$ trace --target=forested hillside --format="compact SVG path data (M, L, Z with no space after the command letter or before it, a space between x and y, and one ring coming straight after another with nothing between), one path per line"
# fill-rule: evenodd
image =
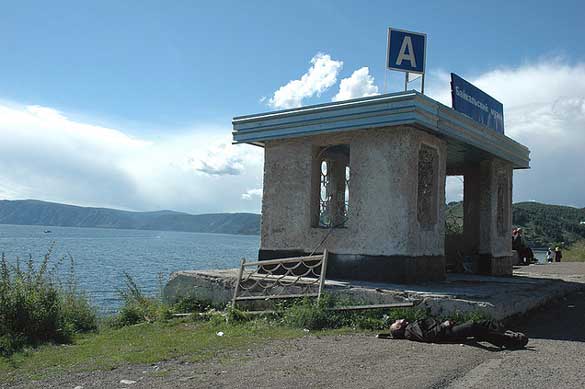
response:
M563 242L568 245L585 238L585 208L577 208L565 206L552 205L533 202L521 202L513 205L513 227L522 227L525 241L526 240L531 247L546 247L560 244ZM455 202L447 204L447 221L452 225L456 224L461 226L462 222L463 210L463 202Z
M577 208L565 206L551 205L533 202L523 202L514 204L513 211L513 223L515 227L522 227L524 231L524 238L534 246L547 246L554 245L564 242L570 244L581 239L585 239L585 208Z

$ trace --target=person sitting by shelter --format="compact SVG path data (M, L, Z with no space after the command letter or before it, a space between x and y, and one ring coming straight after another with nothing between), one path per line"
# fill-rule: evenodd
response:
M512 249L517 251L520 262L520 264L524 265L528 265L534 261L534 255L532 249L525 244L522 237L522 228L512 229Z
M512 249L518 251L519 251L522 246L522 239L521 235L522 229L520 228L514 228L512 231Z
M562 252L560 248L561 247L556 247L555 250L555 262L561 262L562 256Z
M377 338L383 338L406 339L415 341L431 343L452 342L463 342L470 339L480 342L483 341L488 342L500 348L513 349L519 349L525 347L528 342L528 338L525 334L504 329L499 323L490 320L476 321L468 321L461 324L457 324L453 321L448 320L441 323L431 318L410 322L405 319L396 320L390 327L390 334L379 334Z

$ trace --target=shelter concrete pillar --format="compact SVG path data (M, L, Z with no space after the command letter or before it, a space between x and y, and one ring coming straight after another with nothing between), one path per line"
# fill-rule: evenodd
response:
M479 163L479 197L478 203L479 207L479 272L483 274L500 275L512 275L511 225L512 221L512 166L505 161L493 158Z
M464 203L463 222L464 228L463 232L464 238L463 246L465 255L474 255L479 253L480 237L480 171L479 164L468 167L464 169Z

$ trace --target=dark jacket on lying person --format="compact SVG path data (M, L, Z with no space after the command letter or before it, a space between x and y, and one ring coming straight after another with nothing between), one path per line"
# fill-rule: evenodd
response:
M458 325L452 321L440 322L431 318L418 320L411 323L404 319L398 320L393 323L390 328L390 334L381 334L377 337L384 338L403 338L415 341L432 343L449 342L462 342L471 338L476 341L486 341L498 347L504 347L510 349L522 348L527 344L528 340L525 334L505 330L501 325L494 321L486 320L474 322L470 321Z

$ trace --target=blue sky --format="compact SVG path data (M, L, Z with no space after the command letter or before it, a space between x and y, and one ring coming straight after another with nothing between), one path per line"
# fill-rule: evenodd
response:
M310 91L297 103L304 105L329 101L338 93L342 80L366 66L358 81L369 79L368 93L384 93L386 30L388 26L427 33L428 94L444 102L448 81L444 76L452 71L478 84L503 102L509 135L525 143L543 132L525 120L539 111L548 122L545 133L555 126L572 140L565 149L548 150L561 156L582 139L577 131L585 122L585 48L583 44L585 5L578 1L539 2L395 1L326 1L302 2L235 1L231 2L160 1L38 2L21 1L3 4L0 16L0 104L11 121L0 122L0 140L10 138L10 149L0 149L0 198L30 197L87 205L101 205L129 209L173 208L190 212L260 210L262 153L243 146L235 150L224 142L229 139L231 117L279 108L270 102L279 88L309 72L311 59L320 54L328 56L330 82ZM542 173L522 173L516 183L515 200L534 200L585 206L580 173L564 187L570 192L559 195L542 193L537 183L557 179L558 168L548 167L543 159L540 163ZM388 72L388 93L401 89L402 74ZM54 160L64 153L77 153L81 148L84 154L56 164ZM539 85L555 91L523 103L523 98L537 95ZM29 161L17 159L19 149L38 152ZM547 149L547 142L531 145L537 169L539 162L535 152ZM177 195L185 181L193 179L191 187L182 196ZM231 196L224 193L226 188L237 188ZM451 199L457 198L457 190L452 188ZM567 162L578 164L584 160L577 158ZM82 137L90 131L95 137Z

